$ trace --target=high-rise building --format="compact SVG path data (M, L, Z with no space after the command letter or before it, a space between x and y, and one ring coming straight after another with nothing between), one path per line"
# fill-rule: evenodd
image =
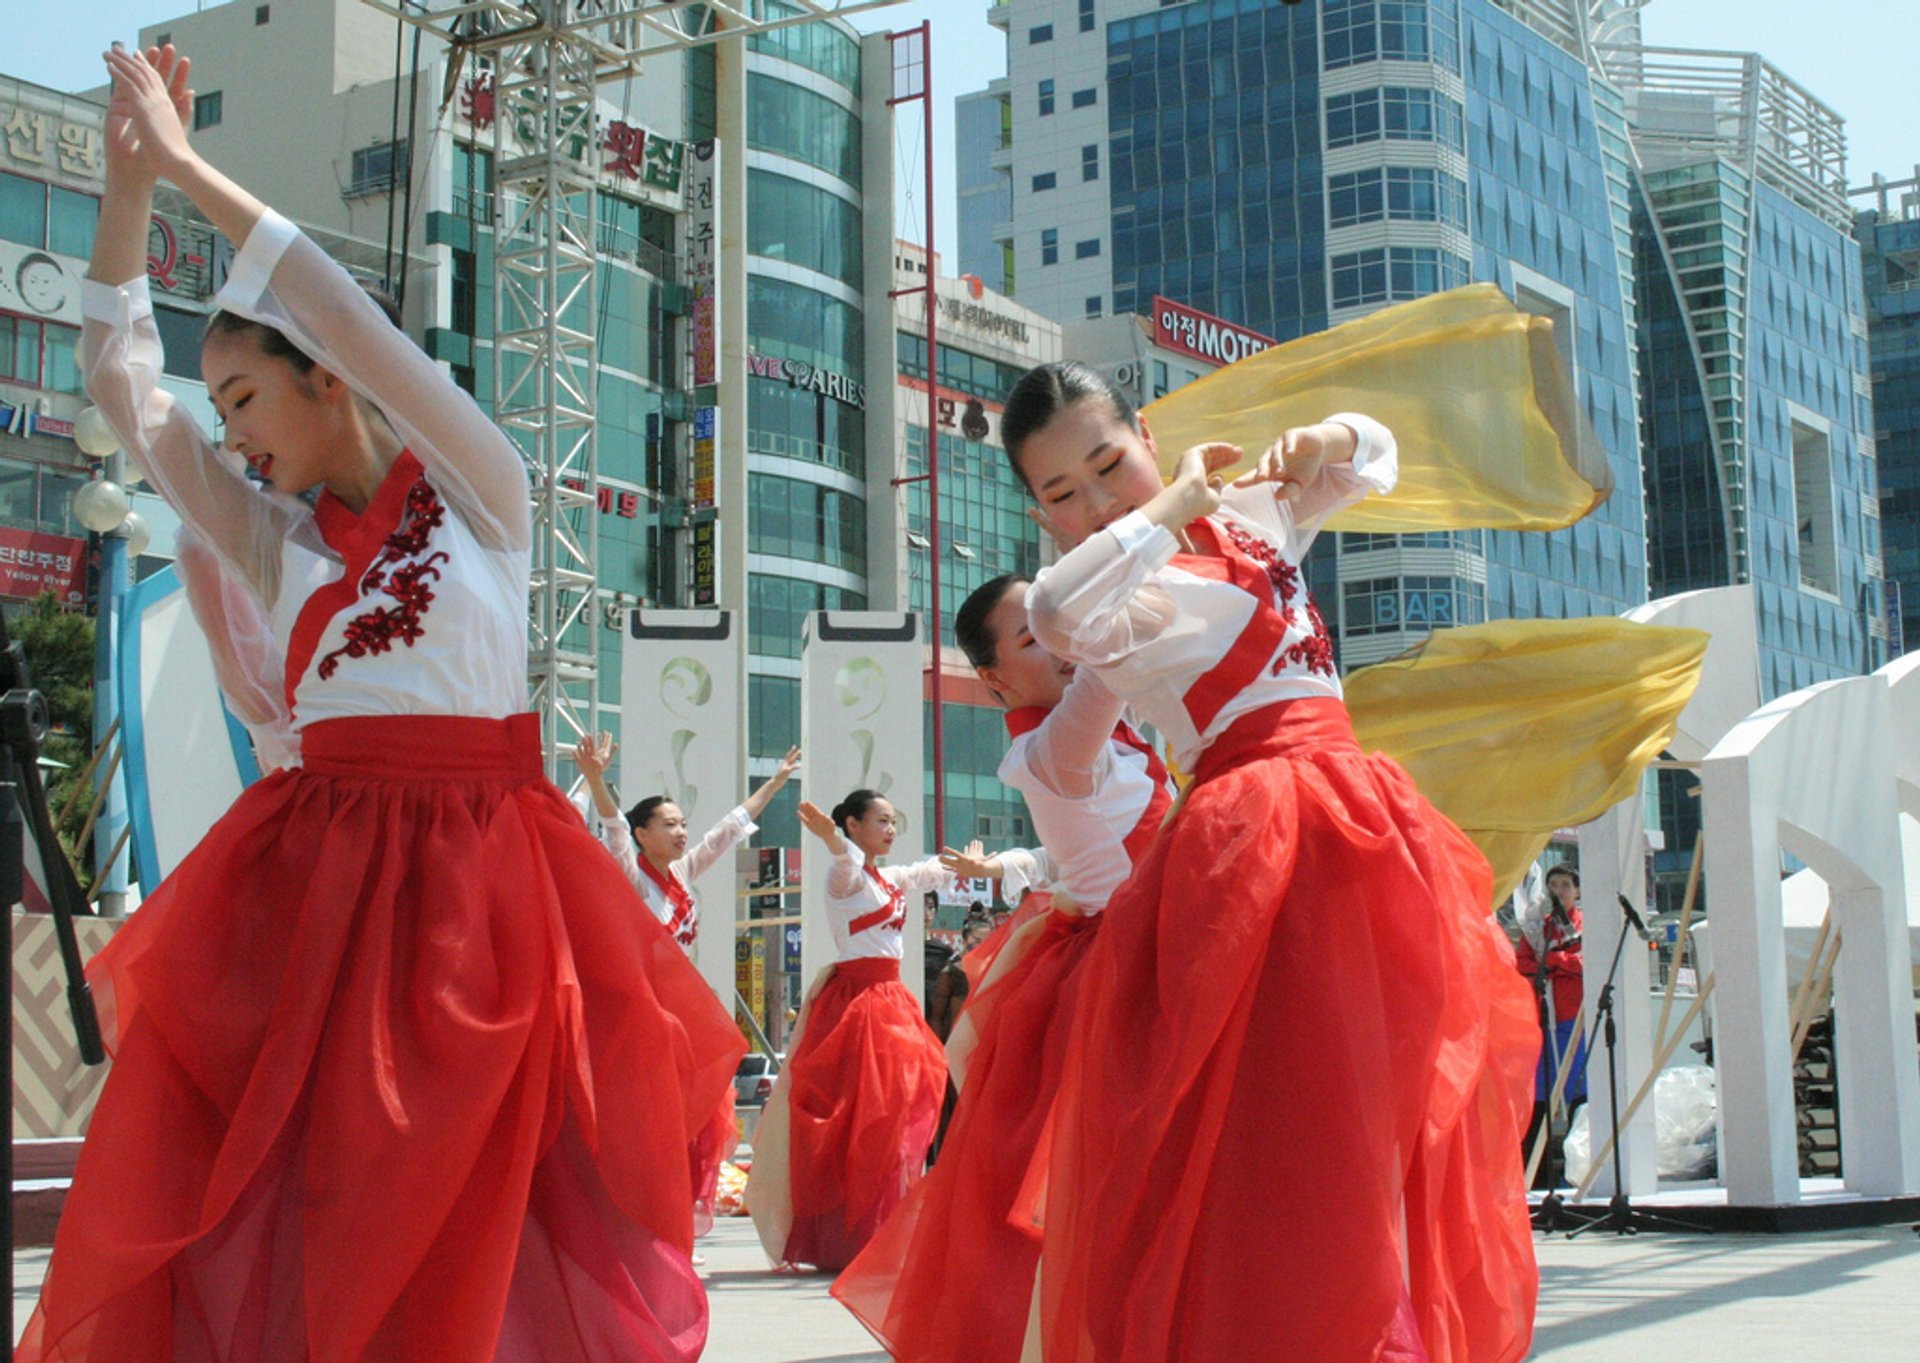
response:
M1845 191L1844 126L1839 115L1756 54L1679 51L1623 45L1602 50L1601 57L1625 99L1640 167L1633 218L1644 341L1642 359L1651 585L1655 595L1742 582L1754 586L1763 696L1769 699L1821 680L1872 669L1885 659L1886 641L1862 262Z
M1436 626L1491 618L1611 614L1646 599L1630 218L1631 156L1622 101L1590 59L1594 28L1585 5L1568 0L1326 0L1316 6L1234 0L1012 0L989 11L1008 34L1008 78L969 100L1004 104L1012 135L988 155L987 171L1001 175L1010 217L961 247L963 261L983 259L992 243L1011 244L1012 296L1035 310L1073 324L1115 315L1200 314L1281 341L1471 280L1494 280L1525 306L1557 320L1563 355L1613 468L1614 496L1581 524L1553 535L1482 532L1322 536L1312 573L1347 666L1396 655ZM984 173L975 165L960 170L963 187Z
M929 524L926 313L924 292L902 294L896 314L897 379L895 452L906 547L900 596L930 619L933 554L940 553L940 645L946 826L939 833L944 845L961 846L976 837L995 847L1026 844L1033 834L1023 798L995 775L1009 743L1002 710L954 642L953 619L972 590L1006 573L1031 579L1042 563L1042 544L1027 513L1032 501L1008 463L1000 441L1000 419L1007 393L1027 368L1060 358L1060 326L986 288L978 278L942 278L935 256L937 372L935 379L942 526L937 545ZM896 253L896 289L925 288L926 252L919 244L899 243ZM931 736L929 732L928 817L933 817Z
M1878 471L1880 526L1887 599L1886 614L1891 655L1920 646L1920 165L1909 179L1892 183L1877 175L1854 195L1871 203L1857 214L1856 234L1862 245Z

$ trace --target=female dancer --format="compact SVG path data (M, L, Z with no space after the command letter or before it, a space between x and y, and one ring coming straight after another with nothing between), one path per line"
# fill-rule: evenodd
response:
M774 1264L838 1271L850 1261L920 1176L936 1126L947 1076L941 1045L925 1023L919 1004L898 980L908 906L951 874L937 857L883 870L878 864L893 844L897 820L891 803L872 790L855 790L828 815L806 800L799 802L800 822L824 843L832 859L827 876L828 911L839 959L803 1009L790 1058L758 1129L746 1199L764 1247Z
M734 847L759 830L756 820L798 767L801 749L791 747L774 775L758 787L689 850L687 820L679 805L663 796L644 798L622 817L604 778L617 747L608 732L582 739L572 754L590 789L589 823L652 913L682 947L690 952L697 937L699 912L693 884ZM739 1133L734 1111L734 1095L730 1088L720 1101L690 1153L695 1193L695 1233L703 1236L711 1230L721 1167L737 1149Z
M1078 673L1035 642L1026 618L1027 583L1009 575L975 590L956 615L955 635L982 679L1004 706L1012 743L997 775L1024 794L1044 849L1048 878L1075 907L1045 914L1010 939L966 1010L948 1050L962 1093L935 1168L834 1285L833 1291L897 1358L918 1363L1013 1363L1021 1354L1041 1251L1027 1188L1030 1170L1045 1157L1046 1136L1082 984L1082 971L1108 901L1152 843L1172 803L1171 783L1157 753L1124 721L1121 703L1088 671ZM962 873L991 875L1000 870L998 857Z
M607 732L581 740L572 753L588 785L591 797L590 825L657 918L684 948L691 948L698 934L699 908L691 886L732 849L759 830L756 821L800 764L801 750L791 747L775 772L690 848L687 818L677 803L662 795L641 800L622 816L604 778L617 746Z
M1230 491L1215 474L1241 456L1229 445L1191 449L1163 488L1151 434L1109 383L1084 365L1036 368L1014 388L1002 423L1006 449L1058 539L1078 546L1040 575L1027 599L1034 637L1048 650L1089 668L1165 735L1194 781L1181 810L1109 906L1062 1083L1047 1189L1040 1326L1048 1363L1208 1363L1245 1358L1250 1303L1268 1353L1326 1362L1516 1359L1527 1350L1536 1281L1518 1154L1538 1033L1509 949L1490 918L1490 872L1475 847L1422 799L1397 765L1358 751L1342 703L1330 642L1301 581L1300 563L1319 523L1338 508L1395 482L1394 440L1379 424L1357 415L1286 433Z
M479 410L312 242L193 153L183 132L188 64L170 48L110 55L107 180L85 308L88 390L188 527L216 554L244 618L203 619L217 636L258 627L272 648L225 655L278 669L298 760L249 788L93 963L116 1056L66 1206L42 1297L19 1359L342 1363L553 1358L688 1363L705 1343L706 1299L692 1268L688 1141L713 1110L743 1047L726 1013L659 925L620 906L628 893L563 796L543 779L535 717L524 712L529 500L520 456ZM202 361L230 453L215 449L157 384L162 359L143 274L152 187L164 175L239 247Z

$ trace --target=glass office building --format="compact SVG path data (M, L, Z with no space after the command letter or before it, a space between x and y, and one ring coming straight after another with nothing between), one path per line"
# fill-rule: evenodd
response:
M1862 245L1878 466L1879 506L1890 654L1920 646L1920 175L1891 185L1879 176L1868 189L1855 192L1873 203L1857 215L1856 235Z

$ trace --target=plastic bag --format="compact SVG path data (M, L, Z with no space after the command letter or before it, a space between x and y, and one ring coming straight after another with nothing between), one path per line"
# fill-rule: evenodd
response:
M1710 1179L1717 1175L1717 1094L1714 1070L1705 1066L1679 1066L1663 1071L1655 1083L1653 1097L1658 1177L1682 1180ZM1584 1181L1593 1155L1588 1105L1582 1104L1575 1114L1562 1146L1566 1181L1577 1187Z

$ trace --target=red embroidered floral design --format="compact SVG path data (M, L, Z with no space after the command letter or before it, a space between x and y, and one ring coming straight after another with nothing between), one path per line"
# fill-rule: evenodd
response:
M1271 670L1276 676L1287 664L1303 666L1312 672L1331 677L1336 675L1331 641L1317 607L1303 586L1298 568L1283 557L1276 546L1229 520L1222 519L1219 523L1227 537L1240 552L1262 567L1273 585L1278 613L1289 633L1298 629L1298 616L1294 602L1298 597L1306 608L1309 632L1281 651Z
M354 617L346 626L346 644L322 657L317 667L319 678L328 679L337 671L340 656L358 658L390 652L396 640L410 647L425 633L421 621L435 597L431 585L441 577L439 565L449 560L444 551L410 562L401 562L422 553L429 545L433 531L444 523L445 508L424 476L408 491L401 527L387 538L378 554L363 573L359 585L362 596L378 591L393 599L395 606L380 606Z

